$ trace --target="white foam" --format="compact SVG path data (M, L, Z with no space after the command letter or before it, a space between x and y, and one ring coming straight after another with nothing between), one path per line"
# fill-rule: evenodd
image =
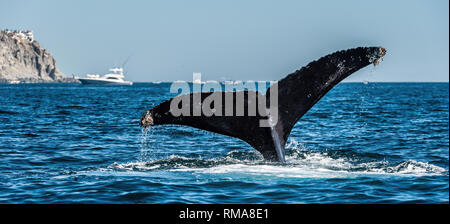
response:
M131 162L123 164L115 163L114 163L108 166L108 169L114 169L125 170L129 171L136 170L144 171L153 170L161 167L159 166L161 165L152 165L148 166L148 162Z
M256 162L245 161L238 164L226 164L205 168L192 167L171 169L171 171L178 172L191 172L213 174L237 174L299 178L343 178L354 177L364 175L387 175L418 176L441 175L448 175L448 171L444 168L428 163L411 160L393 164L385 160L379 161L363 162L347 157L340 157L334 158L326 151L314 151L306 150L304 146L292 140L287 148L292 154L286 157L286 164L263 164Z
M172 169L169 171L178 172L190 172L210 174L229 174L265 176L279 177L282 178L286 177L291 178L349 178L364 175L382 175L419 176L440 175L444 175L446 171L445 169L431 164L414 161L408 161L392 167L382 168L370 168L374 164L361 164L351 167L351 169L331 169L334 167L319 166L293 165L291 164L283 166L269 165L260 165L238 164L222 165L206 168L178 168ZM351 171L353 169L362 167L366 167L366 170L356 171Z
M234 164L230 165L222 165L214 167L208 168L191 168L173 169L170 171L179 172L191 172L211 174L232 174L243 175L241 174L260 176L265 176L285 178L322 178L343 177L347 174L343 172L333 172L333 171L320 168L318 169L309 169L302 167L277 166L269 165L256 165Z
M140 172L147 173L156 171L175 172L190 172L196 174L206 174L221 175L222 177L249 176L284 178L348 178L357 177L363 175L381 175L392 176L392 175L411 176L448 175L448 171L444 168L429 163L412 160L400 162L390 162L385 160L379 161L363 161L359 158L354 158L343 155L339 156L334 155L327 151L314 151L308 150L302 145L292 140L287 147L286 164L276 163L270 163L257 156L252 159L247 158L238 158L242 152L235 151L228 153L226 157L214 159L194 158L172 155L166 158L148 161L139 161L120 164L115 162L106 168L99 170L105 172L127 172L131 173ZM250 151L245 155L253 155L254 151Z

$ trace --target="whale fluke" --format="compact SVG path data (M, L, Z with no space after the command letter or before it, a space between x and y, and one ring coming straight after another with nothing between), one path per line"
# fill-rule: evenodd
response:
M284 162L284 148L288 137L296 122L331 89L341 81L353 73L366 66L372 64L377 65L382 57L387 53L383 47L360 47L336 52L312 62L282 79L270 87L265 94L253 91L217 92L202 92L186 94L172 98L147 111L140 119L140 125L145 128L149 126L171 124L184 125L233 137L243 140L257 150L268 160ZM192 112L196 109L195 99L201 99L201 102L215 94L223 99L232 99L233 105L233 116L226 116L225 109L221 111L220 116L216 114L200 114L194 117ZM266 119L274 118L270 113L253 113L248 106L258 104L270 105L270 93L277 87L278 99L278 114L271 126L261 126L260 121ZM171 110L171 104L181 104L181 102L189 102L190 113L186 116L184 115L174 116ZM243 114L236 115L236 105L245 105ZM222 108L229 106L222 100Z

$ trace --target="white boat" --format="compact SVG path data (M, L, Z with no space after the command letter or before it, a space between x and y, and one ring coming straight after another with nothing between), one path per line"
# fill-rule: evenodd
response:
M10 84L20 84L20 81L18 80L11 80L7 82Z
M222 81L221 84L228 85L237 85L243 82L239 80L224 80L226 81ZM250 81L246 81L249 82L253 82L252 80L248 80Z
M87 73L86 78L81 78L77 77L76 79L78 79L82 84L99 85L130 85L134 84L130 81L125 81L124 79L123 68L113 68L109 69L110 73L100 77L98 74L94 75L88 74Z

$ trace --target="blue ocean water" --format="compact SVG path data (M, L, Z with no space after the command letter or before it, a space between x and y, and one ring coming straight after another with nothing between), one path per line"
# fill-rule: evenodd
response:
M34 84L0 85L0 203L449 203L449 83L340 83L322 99L297 123L290 136L287 149L287 164L267 162L256 151L240 140L187 127L177 126L158 126L144 132L139 126L139 117L146 110L173 96L169 91L170 84L138 83L129 87L82 86L77 84Z

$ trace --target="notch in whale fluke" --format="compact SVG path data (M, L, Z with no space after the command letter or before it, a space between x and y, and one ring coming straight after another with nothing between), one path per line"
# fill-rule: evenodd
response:
M323 57L288 75L277 83L278 92L278 115L274 127L260 127L260 120L268 117L263 115L250 116L248 112L241 116L207 116L203 115L197 116L173 116L170 110L171 102L182 98L189 99L191 111L192 111L194 94L202 100L213 94L220 94L224 97L232 97L234 106L238 101L238 96L243 94L245 107L254 102L252 96L257 95L265 96L266 103L269 104L271 86L265 94L252 91L224 92L212 92L192 93L175 97L165 101L159 105L147 111L140 119L140 125L145 128L149 126L171 124L185 125L237 138L246 142L261 153L268 160L284 162L284 150L287 139L296 122L331 89L345 78L362 68L371 64L377 65L382 57L387 53L383 47L359 47L333 53ZM222 101L222 108L226 108L225 101Z

